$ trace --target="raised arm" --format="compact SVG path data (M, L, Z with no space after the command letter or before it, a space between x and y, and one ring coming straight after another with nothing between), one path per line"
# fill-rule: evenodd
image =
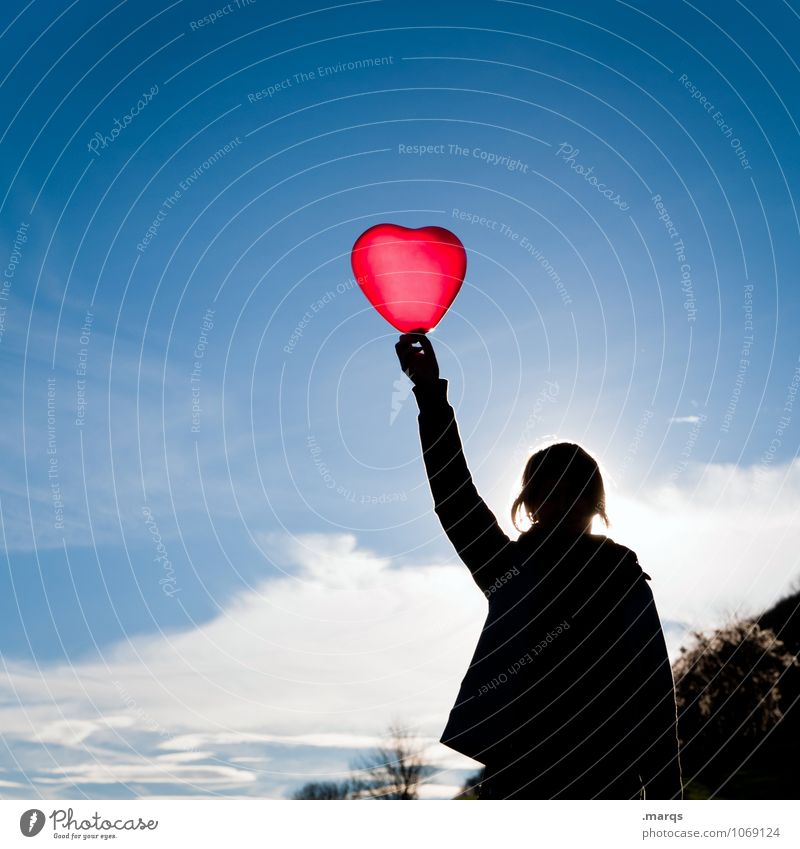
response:
M626 601L626 618L633 623L626 635L630 651L635 657L633 664L640 676L633 702L635 706L632 721L637 730L642 755L638 766L645 790L645 799L682 799L682 788L674 684L664 636L652 593L643 576L637 583Z
M430 340L423 334L404 334L396 346L401 366L414 383L413 390L419 406L419 429L424 461L434 502L434 508L445 532L462 560L470 570L478 586L487 594L497 578L510 568L508 557L512 543L499 526L495 517L476 490L464 456L454 412L447 398L447 381L439 377L438 365ZM416 342L422 347L413 347Z

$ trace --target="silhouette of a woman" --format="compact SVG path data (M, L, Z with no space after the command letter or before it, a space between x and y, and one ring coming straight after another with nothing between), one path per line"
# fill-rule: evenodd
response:
M532 526L512 542L475 489L463 452L456 421L430 340L422 334L403 334L395 347L402 367L414 384L422 452L437 515L450 541L488 600L488 613L482 633L440 741L485 765L479 796L492 799L682 798L673 679L661 626L650 587L633 551L589 530L595 514L606 521L604 488L598 465L580 446L561 442L534 454L525 466L522 489L511 512L514 524L523 509Z

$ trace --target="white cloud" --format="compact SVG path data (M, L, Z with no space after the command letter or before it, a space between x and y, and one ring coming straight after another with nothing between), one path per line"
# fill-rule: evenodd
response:
M420 787L419 794L420 799L452 799L455 795L461 791L463 785L426 783Z
M132 762L109 764L98 761L51 769L52 775L38 776L36 782L44 785L89 784L174 784L217 789L238 786L256 781L256 773L226 766L202 764L184 765L175 763L167 764L149 764L141 758Z
M669 423L674 424L693 424L697 423L701 421L701 417L698 415L686 415L688 416L670 417L668 420Z
M613 524L609 535L637 552L643 568L653 577L652 586L662 618L686 623L692 627L706 627L730 616L756 614L785 594L800 573L796 553L800 544L800 459L787 465L742 467L721 464L689 466L674 482L635 494L610 494L609 511Z
M196 787L231 787L252 782L254 773L237 767L226 756L254 755L270 748L350 750L373 747L391 719L410 722L429 745L440 732L481 627L486 603L462 566L433 564L395 570L390 560L359 549L353 536L307 535L285 544L270 536L262 541L301 570L235 598L215 620L195 629L169 635L138 637L111 647L102 659L45 667L40 674L26 665L8 664L0 717L7 741L45 742L57 766L33 771L29 777L43 786L117 782L140 784L186 781ZM227 765L159 762L157 751L212 751ZM123 759L109 763L108 751L125 752Z
M242 745L250 743L272 744L286 746L300 746L347 749L370 749L380 744L382 739L380 735L366 735L331 733L286 735L246 732L199 732L175 736L159 743L158 748L163 749L193 750L201 746L224 745ZM244 762L249 759L240 757L234 759L240 762Z
M130 727L135 721L133 717L124 715L118 716L110 715L105 717L100 721L75 718L57 720L47 723L35 732L35 739L44 744L53 744L65 746L77 746L82 743L94 733L108 729Z

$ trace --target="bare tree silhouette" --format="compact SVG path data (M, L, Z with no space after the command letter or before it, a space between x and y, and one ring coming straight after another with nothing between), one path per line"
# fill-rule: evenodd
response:
M423 748L413 733L404 725L392 724L387 731L385 744L351 764L352 775L342 782L309 782L292 794L292 799L300 800L366 799L387 800L415 800L419 798L419 788L424 778L433 772L433 764L427 763L423 755Z
M310 782L304 785L292 794L292 798L296 800L327 800L348 799L352 799L352 787L348 779L341 782Z
M419 789L423 779L433 771L433 767L424 760L421 747L410 730L403 726L394 724L389 728L385 745L359 760L355 766L356 772L352 779L354 790L354 798L390 800L415 800L419 798Z

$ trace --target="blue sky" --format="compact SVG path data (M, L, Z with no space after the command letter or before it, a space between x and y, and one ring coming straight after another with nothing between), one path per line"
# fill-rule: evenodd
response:
M309 776L336 774L393 719L411 723L425 740L436 740L480 626L483 600L459 568L430 508L417 442L414 402L393 355L394 334L352 283L348 251L359 233L376 222L450 227L469 254L465 287L433 335L478 485L504 524L527 451L550 437L578 439L599 458L608 477L613 538L636 549L649 574L674 651L687 631L772 602L796 580L800 494L798 372L797 64L800 12L796 3L699 3L404 3L292 4L290 17L259 0L250 4L39 2L6 5L4 17L2 264L0 343L3 410L0 510L6 559L0 574L0 648L4 660L0 792L6 796L281 795ZM446 795L470 763L431 745L441 767L428 793Z

